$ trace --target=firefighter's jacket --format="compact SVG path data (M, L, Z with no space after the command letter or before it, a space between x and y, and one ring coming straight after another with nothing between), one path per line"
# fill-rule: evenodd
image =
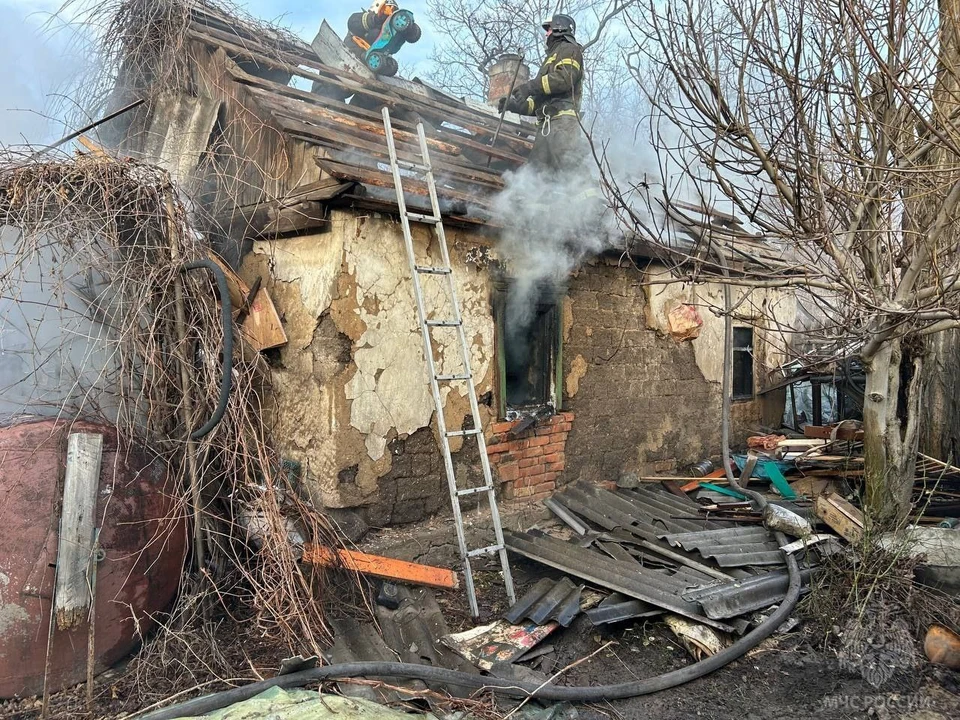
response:
M583 79L583 56L581 46L574 41L561 40L552 45L536 77L521 87L527 94L526 100L521 99L519 110L521 114L536 116L541 123L546 117L578 116L580 110Z
M362 39L368 43L375 41L379 35L384 23L389 16L370 11L364 11L351 14L348 20L348 29L351 34Z

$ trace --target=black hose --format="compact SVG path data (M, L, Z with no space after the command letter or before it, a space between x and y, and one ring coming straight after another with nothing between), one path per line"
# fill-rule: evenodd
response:
M185 264L181 270L206 269L213 273L217 283L221 301L221 313L224 338L222 352L223 357L221 367L222 373L220 390L217 407L212 415L204 425L190 434L191 439L197 440L207 435L221 420L226 410L232 388L233 339L232 307L226 277L222 269L215 263L208 259L200 259Z

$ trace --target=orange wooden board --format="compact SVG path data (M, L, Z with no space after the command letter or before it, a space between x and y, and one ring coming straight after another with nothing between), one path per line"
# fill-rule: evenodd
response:
M344 549L336 550L323 546L307 544L304 548L302 562L328 567L341 567L377 577L415 584L441 588L455 589L459 587L458 574L451 570L418 564Z

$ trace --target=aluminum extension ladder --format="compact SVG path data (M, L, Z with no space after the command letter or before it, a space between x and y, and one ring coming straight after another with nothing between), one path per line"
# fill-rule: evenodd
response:
M423 123L416 124L422 164L399 160L389 112L385 106L382 113L391 168L396 189L401 222L410 270L436 414L442 452L471 612L475 618L479 613L470 559L495 553L499 555L506 592L510 605L515 604L515 595L483 432L465 330L457 299L435 182L431 167ZM495 544L471 550L467 547L462 515L461 498L479 493L487 494L495 537ZM458 485L452 461L449 439L463 435L465 443L471 437L477 440L483 473L483 486L461 489ZM464 381L467 386L473 422L472 430L446 430L439 383ZM439 375L435 367L431 331L435 328L456 328L463 368L462 374ZM410 225L411 221L434 226L441 251L442 265L422 266L417 264ZM421 275L445 277L447 294L452 311L450 318L430 319L424 304ZM402 183L401 168L422 176L428 188L432 209L432 216L407 211Z

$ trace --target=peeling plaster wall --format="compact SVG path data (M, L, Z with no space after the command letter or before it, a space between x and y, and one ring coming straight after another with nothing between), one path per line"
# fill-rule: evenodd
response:
M284 454L305 464L317 500L330 507L407 503L402 487L391 488L390 497L381 497L381 478L390 475L394 459L403 453L404 441L430 425L434 412L410 275L400 225L390 218L334 210L328 234L256 243L243 262L242 274L249 279L262 276L282 316L290 341L280 352L272 378L276 433ZM466 231L447 231L447 239L479 396L492 389L494 332L486 273L462 261L465 254L484 240ZM435 367L440 374L463 373L455 328L433 330ZM447 427L461 428L469 412L465 382L441 384ZM444 276L426 276L423 281L424 301L431 318L450 318ZM418 265L441 265L439 249L427 228L414 228ZM432 483L428 489L419 488L420 497L446 491ZM375 514L379 522L397 521L380 507ZM429 471L444 483L441 466ZM419 519L405 512L404 521ZM459 451L462 438L451 449Z

